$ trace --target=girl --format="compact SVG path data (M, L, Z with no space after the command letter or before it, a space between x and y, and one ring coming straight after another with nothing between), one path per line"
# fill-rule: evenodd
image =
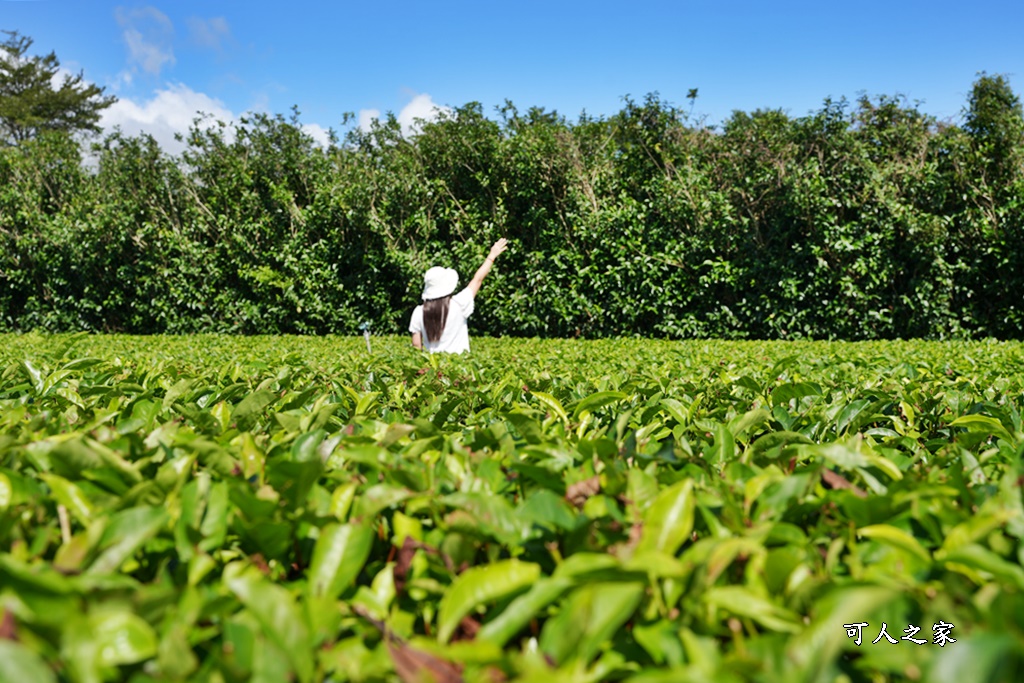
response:
M460 353L469 351L469 340L467 320L474 310L474 298L484 279L490 271L495 259L507 249L507 241L502 237L492 245L488 256L479 268L466 288L453 296L458 284L459 277L455 269L434 266L424 274L423 304L416 307L412 315L409 330L412 335L412 343L415 348L436 352Z

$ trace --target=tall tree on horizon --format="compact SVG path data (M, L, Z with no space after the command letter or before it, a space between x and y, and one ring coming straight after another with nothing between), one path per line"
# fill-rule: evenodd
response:
M56 130L71 133L83 131L98 132L100 113L116 101L116 97L104 95L104 88L85 81L82 73L75 75L66 73L60 78L60 63L53 51L44 56L28 55L34 40L17 32L4 30L8 38L0 44L0 141L6 145L16 145L35 137L45 130Z

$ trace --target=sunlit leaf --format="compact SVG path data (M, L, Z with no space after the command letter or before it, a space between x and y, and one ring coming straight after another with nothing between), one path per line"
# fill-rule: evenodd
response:
M512 559L469 569L456 579L441 600L438 613L438 640L445 642L449 640L461 620L477 606L512 595L525 589L540 577L540 569L538 565Z

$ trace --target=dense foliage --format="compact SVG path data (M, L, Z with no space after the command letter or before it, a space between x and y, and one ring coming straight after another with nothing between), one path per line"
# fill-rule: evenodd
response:
M0 336L0 681L54 682L415 681L688 682L1016 682L1024 676L1023 348L1017 343L841 343L480 340L472 357L433 357L413 352L404 338L373 339L373 354L353 338L239 337L58 337Z
M523 113L508 104L492 120L475 104L465 105L405 138L394 118L322 149L303 131L298 117L255 116L235 128L207 121L193 130L181 157L167 157L149 137L106 136L95 152L94 167L82 167L79 146L62 136L46 136L0 151L0 330L93 330L130 332L351 333L365 319L381 332L401 332L419 292L421 273L432 264L451 264L468 278L495 237L508 236L513 246L485 287L486 303L478 307L474 330L491 335L586 337L637 335L677 338L1020 338L1024 328L1024 120L1019 99L1003 76L981 75L969 95L961 124L941 123L898 97L826 102L818 112L796 118L777 111L736 112L717 130L654 96L626 103L607 120L582 116L575 122L536 108Z

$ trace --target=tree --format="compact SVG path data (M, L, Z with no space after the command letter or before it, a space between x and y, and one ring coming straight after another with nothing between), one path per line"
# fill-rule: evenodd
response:
M1007 79L1003 75L990 76L983 72L973 86L966 109L964 127L971 137L980 156L984 182L996 188L1008 188L1021 171L1021 158L1024 145L1024 110L1019 97L1013 92Z
M64 73L61 81L59 61L53 52L45 56L31 56L27 54L34 40L15 31L3 31L8 37L0 46L0 138L6 145L15 145L32 138L46 130L56 130L72 133L83 131L99 132L98 122L101 111L116 101L114 96L103 96L104 89L84 81L82 73L75 75Z

